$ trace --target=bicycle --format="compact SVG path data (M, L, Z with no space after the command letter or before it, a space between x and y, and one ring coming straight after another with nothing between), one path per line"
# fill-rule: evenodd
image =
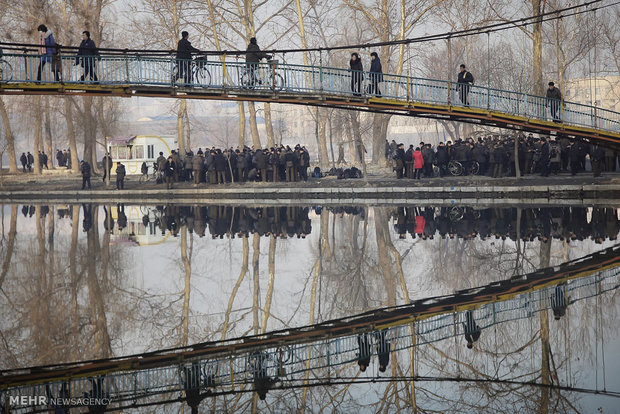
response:
M194 58L191 62L191 66L190 70L192 82L190 82L191 84L204 85L211 85L211 74L207 68L208 64L207 59L207 55L203 56L198 56ZM174 66L171 79L171 83L175 84L181 77L179 73L179 65L178 63Z
M9 62L1 58L0 59L0 81L5 82L12 81L13 71L12 67Z
M464 169L463 165L459 161L451 160L448 164L448 170L452 176L459 176L463 175ZM479 163L473 160L467 170L467 175L477 175L479 171Z
M147 166L147 170L146 174L142 174L139 179L140 184L152 181L160 182L160 180L163 180L162 173L158 169L157 163L153 163L153 169L154 169L153 173L149 175L148 172L148 164Z
M259 67L259 64L250 64L254 66L247 67L240 75L240 83L242 88L247 89L252 89L256 87L261 87L278 90L283 89L285 84L283 77L279 73L275 73L276 67L278 63L278 60L267 60L268 69Z

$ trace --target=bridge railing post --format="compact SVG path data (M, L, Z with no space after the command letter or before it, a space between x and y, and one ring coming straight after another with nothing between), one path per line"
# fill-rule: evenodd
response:
M226 84L227 74L226 56L225 52L221 57L222 67L222 89L226 90L224 89L226 89L227 82Z

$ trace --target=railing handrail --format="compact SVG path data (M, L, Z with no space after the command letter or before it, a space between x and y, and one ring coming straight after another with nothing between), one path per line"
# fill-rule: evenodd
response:
M547 104L556 100L543 96L479 85L467 85L467 92L470 97L478 97L478 102L466 105L475 108L501 110L516 103L514 114L541 119L547 119L546 113L541 113L541 104ZM374 72L335 67L284 63L280 62L274 67L270 62L256 64L260 68L275 68L276 73L294 76L296 71L301 72L321 74L320 80L307 81L305 85L299 86L299 83L290 89L333 94L337 93L350 95L352 91L343 86L341 79L329 79L330 75L346 77L357 73L363 75L362 86L372 81ZM620 112L605 108L561 99L561 112L566 112L572 115L574 120L563 120L564 124L591 127L614 132L620 131ZM384 87L395 85L396 93L402 93L402 96L385 95L396 100L416 101L418 96L410 96L409 87L437 88L449 90L459 87L459 83L451 80L426 78L386 73L382 73ZM136 54L118 55L78 55L73 52L69 54L57 54L58 58L64 61L78 58L89 59L97 59L99 65L105 65L106 61L112 62L133 60L145 65L150 61L163 63L186 62L194 62L196 59L178 59L172 54L165 56L141 56ZM247 68L246 61L234 61L208 60L213 57L206 55L207 59L200 59L202 65L208 68L228 67ZM431 88L432 97L422 100L443 104L461 106L457 92L451 95L448 91L448 98ZM20 59L51 57L47 54L17 53L4 53L2 59L12 58ZM125 84L150 84L157 85L168 84L171 82L146 80L138 76L132 80L128 72ZM323 83L338 80L340 89L323 89ZM46 79L43 83L75 83L79 80L54 80ZM528 111L528 103L537 106L533 110L538 111L533 117ZM362 87L358 94L368 97L374 96ZM239 85L224 82L226 89L233 89ZM33 79L14 79L6 82L31 81ZM106 83L121 83L120 77ZM600 119L606 123L601 126L596 123ZM218 83L206 86L220 86ZM31 76L34 68L30 68ZM407 91L402 90L403 84ZM496 103L500 108L494 108ZM523 106L518 105L522 100Z

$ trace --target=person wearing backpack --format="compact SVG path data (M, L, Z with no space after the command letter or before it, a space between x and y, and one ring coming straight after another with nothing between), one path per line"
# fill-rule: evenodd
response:
M471 87L474 83L474 77L470 72L466 70L465 64L460 64L460 71L458 75L457 86L457 90L459 93L459 98L462 104L466 106L470 105L468 98L469 92Z

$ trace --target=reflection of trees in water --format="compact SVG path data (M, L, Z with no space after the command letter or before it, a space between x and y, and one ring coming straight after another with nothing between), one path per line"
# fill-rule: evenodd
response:
M79 238L79 206L72 207L71 234L58 233L55 216L56 207L36 206L34 217L34 238L29 237L28 231L23 232L25 238L12 233L14 246L12 255L4 258L3 269L7 269L4 277L0 302L7 316L0 327L4 339L0 345L0 353L14 356L6 368L19 366L54 363L110 356L112 347L110 337L120 337L121 323L125 318L125 312L130 305L107 293L111 290L109 284L119 287L121 265L124 255L116 248L110 253L109 234L104 233L101 243L97 226L93 226L83 237ZM96 221L98 209L92 208L92 216ZM68 220L62 220L61 225L68 226ZM17 207L11 209L16 213Z

